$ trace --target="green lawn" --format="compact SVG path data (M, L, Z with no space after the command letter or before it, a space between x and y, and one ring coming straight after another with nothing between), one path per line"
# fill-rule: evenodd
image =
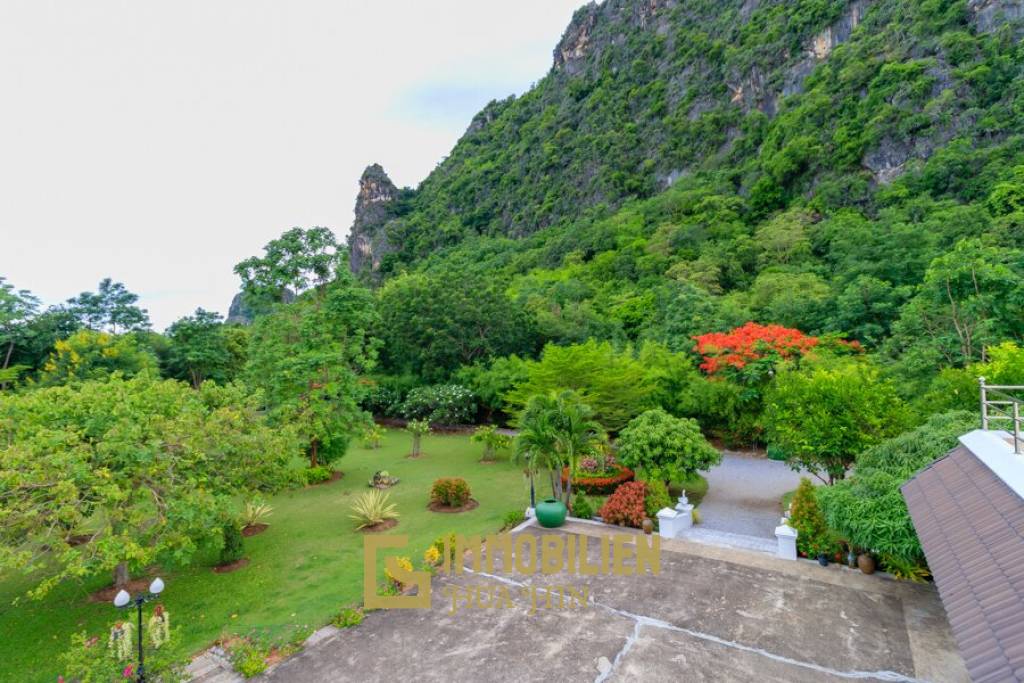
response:
M268 531L246 540L246 553L252 564L232 574L214 574L208 565L162 574L167 585L163 601L171 615L173 628L180 628L183 648L190 652L199 651L223 634L250 634L280 642L322 626L343 606L361 602L362 570L362 538L347 515L354 496L369 489L366 484L376 470L384 469L402 482L390 490L401 516L399 526L386 533L410 535L408 553L418 565L424 549L441 533L482 534L498 530L507 511L526 508L529 490L520 469L503 460L492 464L478 463L482 448L464 436L426 436L423 441L424 458L407 460L410 438L405 432L388 431L382 449L370 450L354 447L337 465L346 475L341 481L284 493L269 501L274 508ZM112 605L89 603L86 596L110 580L103 576L82 585L63 585L41 601L22 600L12 603L29 585L21 576L0 580L0 681L55 681L58 673L54 657L68 648L70 633L83 630L102 635L120 615ZM476 510L458 514L432 513L426 509L431 481L442 476L464 476L480 504Z

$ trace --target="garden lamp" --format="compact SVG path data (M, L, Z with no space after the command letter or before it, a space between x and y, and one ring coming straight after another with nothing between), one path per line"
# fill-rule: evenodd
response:
M136 606L137 614L138 638L138 675L136 680L140 683L144 683L145 679L144 667L142 607L146 602L156 599L166 586L161 578L157 577L151 582L148 592L138 594L133 598L125 589L119 590L112 603L118 608L126 608L133 604Z

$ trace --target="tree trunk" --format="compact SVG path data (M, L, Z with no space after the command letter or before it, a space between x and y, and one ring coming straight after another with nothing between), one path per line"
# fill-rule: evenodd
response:
M318 463L318 439L313 439L311 443L310 458L310 467L316 467Z
M14 342L12 339L9 343L5 356L4 362L2 367L5 369L8 367L10 359L12 355L14 346Z
M114 574L114 585L116 588L125 589L127 586L130 578L127 562L121 562L115 567Z

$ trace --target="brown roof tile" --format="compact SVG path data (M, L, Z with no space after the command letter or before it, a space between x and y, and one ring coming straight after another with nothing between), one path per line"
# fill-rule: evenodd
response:
M903 485L902 491L947 612L953 632L972 678L976 681L1021 680L1024 672L1024 510L1024 500L962 444Z

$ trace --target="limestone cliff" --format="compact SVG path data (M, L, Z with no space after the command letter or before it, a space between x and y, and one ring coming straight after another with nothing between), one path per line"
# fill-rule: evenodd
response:
M380 265L380 259L389 249L387 238L384 228L387 222L395 216L395 207L399 191L386 173L381 165L375 163L367 167L360 178L354 213L355 217L348 238L351 270L356 273L376 271Z

